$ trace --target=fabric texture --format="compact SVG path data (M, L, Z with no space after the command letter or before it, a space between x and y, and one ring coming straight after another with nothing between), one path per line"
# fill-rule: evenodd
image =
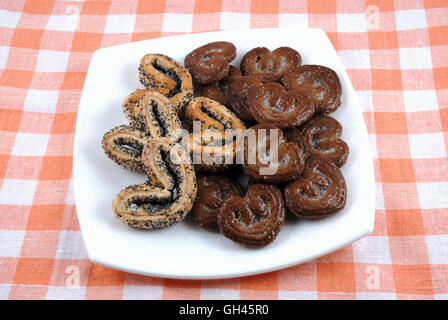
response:
M349 1L329 0L308 1L166 0L140 1L86 1L19 0L0 3L0 299L338 299L448 299L448 2L444 0ZM372 234L334 253L294 267L261 275L225 280L203 281L185 281L154 278L125 273L93 264L88 259L77 220L72 181L72 154L76 117L84 80L92 54L96 49L139 40L196 32L274 27L295 28L306 26L324 28L348 72L359 98L371 142L377 191L375 228Z

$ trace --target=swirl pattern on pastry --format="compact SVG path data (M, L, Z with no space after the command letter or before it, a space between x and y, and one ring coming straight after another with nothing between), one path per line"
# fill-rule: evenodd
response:
M250 76L246 76L240 77L231 82L228 88L229 101L232 109L243 121L248 122L252 122L256 120L251 113L246 101L249 90L253 87L261 86L264 83L256 77L248 75Z
M293 90L286 90L281 84L274 82L268 82L261 86L254 87L249 90L246 100L252 115L259 123L268 124L272 124L282 129L289 129L300 125L312 117L315 111L315 105L308 97L297 91Z
M139 100L145 93L152 92L156 92L146 89L136 89L127 96L126 97L123 101L122 106L122 110L130 123L134 122L135 116L135 111L138 99Z
M223 202L232 196L242 196L243 194L241 187L236 182L221 174L201 174L197 176L197 187L198 189L196 198L191 211L191 214L196 224L202 228L209 230L219 230L217 221Z
M216 42L212 42L197 48L188 54L185 58L184 62L185 66L190 72L196 81L202 84L210 84L220 80L228 74L230 66L229 63L235 59L236 55L236 48L232 43L224 41L220 41Z
M131 125L137 129L146 132L146 134L152 137L166 137L178 141L181 139L181 124L177 114L166 97L157 92L147 92L140 97L135 104L134 109L131 116L129 111L125 112Z
M297 145L303 152L305 159L307 156L307 154L305 142L303 137L299 129L295 128L291 128L293 129L288 129L283 131L283 134L286 141L291 142Z
M275 186L266 184L253 184L248 189L245 197L233 196L224 202L221 212L218 216L218 225L221 232L224 236L235 242L248 247L263 247L273 242L277 236L285 222L285 210L283 196L279 188Z
M184 107L193 97L193 86L191 74L183 67L170 57L160 54L147 54L140 60L139 73L139 80L148 89L159 92L169 98L172 105L177 113L181 113Z
M228 90L230 84L236 79L242 76L240 69L233 66L230 66L229 72L224 78L217 82L213 84L202 87L202 96L206 97L212 100L214 100L227 107L230 107L230 104Z
M278 128L272 125L265 125L259 124L248 129L241 138L245 140L238 145L244 146L243 150L238 149L238 152L244 151L243 160L243 169L245 174L251 178L261 182L278 183L290 181L295 179L301 175L305 166L305 160L302 149L293 142L288 142L284 139L282 131Z
M270 50L264 47L257 47L246 53L241 62L241 69L244 75L252 75L260 79L261 81L265 82L278 81L285 73L294 68L301 65L302 60L298 51L288 47L280 47L271 52Z
M342 87L338 75L331 69L327 67L318 65L302 65L285 74L282 79L283 85L288 89L294 89L308 96L316 105L316 112L320 114L328 114L335 111L341 104Z
M340 211L345 207L347 191L345 180L339 168L333 162L317 156L312 155L307 158L305 170L302 177L288 184L284 189L285 200L287 208L298 217L313 219L326 217L334 214Z
M319 116L312 119L305 124L301 130L308 154L314 154L334 162L338 167L342 167L346 163L349 153L349 148L346 142L341 139L342 127L340 123L335 119L329 116Z
M142 151L148 140L148 137L145 132L136 129L130 126L122 125L109 130L103 137L102 142L102 147L107 156L121 166L126 169L134 171L141 171L145 168L142 163Z
M189 156L181 146L168 138L151 138L143 149L142 158L149 179L148 183L130 186L122 190L113 201L113 210L117 218L129 226L140 229L158 229L170 226L182 220L191 209L197 190L195 174Z
M230 167L234 159L236 150L236 136L245 131L245 126L235 114L224 106L217 102L204 97L197 97L190 102L185 111L185 116L188 121L193 124L193 131L195 131L195 124L201 123L200 134L191 133L187 140L187 148L192 156L196 169L200 171L220 171Z

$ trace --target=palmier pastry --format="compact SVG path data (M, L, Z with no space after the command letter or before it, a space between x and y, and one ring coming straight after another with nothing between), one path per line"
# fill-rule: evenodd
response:
M137 103L137 102L145 93L152 92L157 92L147 89L136 89L127 96L126 97L123 101L122 105L122 109L126 117L131 124L135 119L135 111Z
M122 125L108 131L103 137L102 142L102 147L107 156L125 169L136 171L142 171L144 168L141 157L143 149L148 140L148 137L145 132L136 129L130 126Z
M284 189L286 205L291 212L300 217L312 219L326 217L336 213L344 208L346 201L346 197L347 193L345 180L339 168L333 162L317 156L312 155L307 158L305 170L302 177L288 184Z
M177 114L166 97L159 93L154 91L146 91L145 93L141 94L139 99L133 103L128 103L123 105L123 110L131 125L137 129L146 132L146 134L152 137L166 137L178 141L181 139L181 124Z
M187 70L170 57L160 54L147 54L140 60L139 75L139 80L144 86L151 90L159 92L169 98L172 105L176 112L181 113L184 107L193 97L193 87L191 75Z
M316 105L316 112L320 114L328 114L335 111L341 104L342 86L339 78L333 70L324 66L316 65L304 65L290 71L283 76L282 82L287 89L292 89L297 90L308 96Z
M282 131L273 125L262 125L260 124L248 129L240 139L244 139L243 144L239 143L243 150L238 149L238 152L243 152L243 169L246 175L261 182L278 183L294 180L302 174L305 166L305 161L302 149L293 142L288 142L284 139Z
M295 128L291 128L293 129L288 129L283 131L283 134L286 141L291 142L297 145L303 151L305 159L307 156L306 147L304 139L299 129Z
M287 47L280 47L271 52L270 50L264 47L257 47L246 53L241 62L241 69L244 75L252 75L260 79L261 81L266 82L277 81L288 71L296 67L301 65L302 60L300 54L294 49Z
M190 102L185 111L185 117L193 126L193 133L189 135L187 142L187 150L190 150L196 169L200 171L219 171L230 167L233 162L235 156L236 140L236 136L245 131L246 128L239 118L231 111L217 102L204 97L197 97ZM200 130L196 129L198 124L200 124Z
M113 201L113 211L120 220L132 227L142 229L156 229L168 227L182 220L191 209L197 190L195 175L189 156L181 146L168 138L151 138L143 149L142 158L149 179L148 183L130 186L122 190Z
M223 202L232 196L239 196L243 195L242 189L237 183L225 176L220 174L201 174L197 176L197 187L198 189L196 198L191 211L191 214L196 224L201 227L208 230L218 230L217 217L221 210Z
M263 247L274 241L285 222L285 210L283 196L280 190L276 186L265 184L253 184L248 189L245 197L233 196L226 200L218 217L218 225L221 232L224 236L242 245L250 247Z
M232 43L223 41L213 42L197 48L187 55L184 61L185 67L189 70L193 77L198 83L205 84L211 84L224 78L228 74L230 66L229 63L235 59L236 55L236 48Z
M319 116L312 119L305 124L301 130L305 145L306 145L307 154L314 154L332 161L339 167L342 167L345 163L348 157L349 152L349 148L345 141L341 140L342 128L340 123L335 119L329 116Z
M206 86L202 87L202 96L206 97L210 99L214 100L227 107L230 107L230 103L228 95L228 88L231 82L242 75L240 69L230 65L229 73L224 78L217 82L213 84Z
M268 82L261 86L254 87L249 90L246 100L252 115L259 123L266 124L272 124L282 129L289 129L300 125L312 117L315 111L315 105L306 95L294 90L286 90L281 84L274 82Z
M252 87L261 86L263 83L257 78L253 76L245 76L234 79L229 85L228 90L229 101L232 109L243 121L247 122L251 122L256 121L248 108L246 99L249 91Z

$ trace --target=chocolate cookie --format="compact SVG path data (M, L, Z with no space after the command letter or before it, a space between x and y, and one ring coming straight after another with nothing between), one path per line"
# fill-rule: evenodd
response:
M283 197L280 189L272 185L264 184L253 184L248 189L245 197L233 196L224 202L221 212L218 217L218 225L221 232L224 236L239 244L250 247L263 247L273 242L277 236L285 222L285 210Z
M230 103L228 91L229 86L231 82L238 78L242 76L240 69L230 65L229 73L224 78L217 82L213 84L206 86L202 87L202 96L206 97L210 99L214 100L227 107L230 107Z
M342 167L345 163L349 154L349 148L345 141L341 140L342 128L340 123L335 119L329 116L318 116L309 121L300 129L306 146L307 153L320 156L334 162L338 167Z
M305 142L303 137L299 129L295 128L284 130L283 129L283 134L286 141L291 142L297 145L303 152L305 159L307 156L307 154Z
M197 195L191 213L196 224L202 228L209 230L218 230L219 228L217 223L218 215L222 208L222 204L228 199L233 196L242 196L243 194L241 187L235 182L226 176L219 174L199 174L197 177L197 189L198 187Z
M286 90L281 84L274 82L268 82L261 86L252 87L247 94L246 102L249 107L250 112L259 123L266 124L271 124L283 129L293 128L300 125L312 117L315 111L315 105L308 97L297 91L293 90Z
M339 78L333 70L327 67L318 65L302 65L285 74L282 79L283 85L288 89L293 89L299 91L309 97L316 105L316 112L320 114L328 114L335 111L341 104L342 86Z
M327 217L340 211L345 207L347 192L345 180L339 168L333 162L317 156L312 155L307 158L305 170L302 177L288 184L284 189L285 202L288 209L293 213L299 217L311 219Z
M228 92L229 102L233 111L245 122L252 122L256 120L251 113L246 101L248 92L252 87L261 86L263 83L257 78L253 76L245 76L234 79L231 83L228 88Z
M245 147L238 152L243 152L243 169L246 175L253 179L261 182L278 183L290 181L295 179L301 175L305 166L305 161L302 149L294 143L286 141L281 130L273 125L263 125L259 124L248 129L241 138L245 141L239 145Z
M288 71L300 65L302 61L300 54L294 49L287 47L280 47L271 52L270 50L264 47L258 47L249 51L243 58L241 64L241 69L244 75L252 75L265 82L277 81Z
M236 48L232 43L223 41L212 42L195 49L187 55L184 61L185 66L191 73L193 77L198 83L205 84L211 84L224 78L228 74L230 66L230 62L234 60L236 56Z

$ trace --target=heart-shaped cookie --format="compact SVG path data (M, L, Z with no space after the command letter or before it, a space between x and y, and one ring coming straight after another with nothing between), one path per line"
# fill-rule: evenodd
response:
M228 199L233 196L243 196L242 188L234 181L224 175L218 174L200 174L196 176L198 192L191 212L192 217L196 224L202 228L209 230L217 230L218 228L217 220L222 208L222 204Z
M292 89L297 90L308 96L316 105L316 112L320 114L328 114L335 111L341 104L342 86L339 78L333 70L327 67L318 65L303 65L288 72L283 76L282 81L283 85L288 89Z
M144 168L141 157L142 157L142 152L144 147L148 141L149 137L145 132L126 125L121 125L110 130L103 136L102 143L102 147L107 156L121 166L126 169L134 171L142 171Z
M302 149L293 142L288 142L284 139L282 131L278 128L272 125L263 125L259 124L248 129L240 139L244 139L242 143L239 141L238 153L242 154L243 170L247 176L258 181L273 183L279 183L293 180L301 175L304 169L305 161Z
M187 120L193 126L193 133L188 136L183 142L187 150L189 150L192 157L195 168L200 171L221 171L231 166L234 162L236 147L236 137L246 130L244 123L229 109L215 101L204 97L197 97L190 102L185 111L185 116ZM196 125L200 125L199 130L196 130Z
M285 222L285 212L283 196L280 189L275 186L266 184L253 184L248 189L245 197L233 196L224 202L222 209L218 217L218 225L221 232L224 236L239 244L250 247L263 247L274 241Z
M340 123L335 119L329 116L319 116L310 120L300 129L306 146L307 154L314 154L334 162L337 166L342 167L345 163L348 157L349 152L349 148L345 141L341 140L342 128Z
M307 156L306 147L303 136L302 135L300 131L296 128L291 128L293 129L288 129L283 131L283 135L284 135L286 141L291 142L297 145L303 151L305 159Z
M235 59L236 55L236 48L232 43L223 41L212 42L195 49L186 56L184 62L185 66L190 72L196 81L202 84L210 84L220 80L228 74L230 66L229 63Z
M312 117L315 111L315 105L308 97L297 91L291 90L286 90L281 84L274 82L268 82L261 86L252 87L249 91L247 95L246 101L250 111L253 116L259 123L266 124L272 124L282 129L286 129L293 128L300 125Z
M332 162L320 157L312 155L307 158L305 170L302 177L288 184L284 189L285 202L287 207L291 212L300 217L312 219L326 217L336 213L344 208L346 201L347 192L345 180L339 168Z
M136 91L130 94L123 105L123 110L128 120L133 127L144 132L151 137L166 137L178 141L181 139L181 124L178 116L173 107L172 107L168 98L158 92L146 90L142 90L140 91Z
M252 122L256 120L251 113L247 104L246 98L249 91L252 87L261 86L263 83L257 78L253 76L243 76L235 79L229 84L228 89L228 95L230 104L232 109L243 121L248 122Z
M140 60L139 73L139 80L147 89L159 92L169 98L173 107L177 113L182 113L184 107L193 97L193 87L191 75L187 70L170 57L160 54L147 54Z
M115 198L112 206L116 217L131 227L142 229L158 229L167 227L183 220L191 209L196 195L197 188L194 170L189 156L183 148L172 140L167 138L150 138L144 148L141 158L148 176L148 182L143 184L130 186L122 190Z
M241 69L244 75L252 75L264 82L277 81L288 71L300 65L302 61L300 54L294 49L287 47L280 47L271 52L270 50L264 47L257 47L246 53L241 62Z
M229 86L231 82L237 78L242 76L240 69L233 66L230 66L229 72L224 78L217 82L213 84L202 87L201 95L210 99L214 100L227 107L230 107L230 103L228 91Z

